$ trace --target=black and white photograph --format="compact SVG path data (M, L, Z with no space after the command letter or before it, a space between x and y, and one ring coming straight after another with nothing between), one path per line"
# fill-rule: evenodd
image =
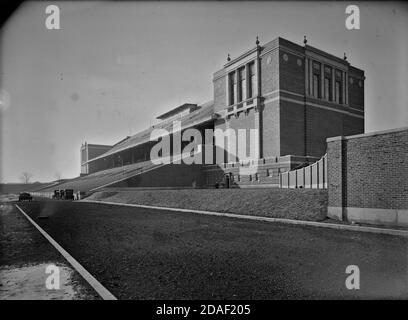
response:
M0 50L0 301L12 300L130 300L143 305L149 319L261 318L260 309L282 300L408 300L408 6L407 2L346 1L145 1L22 1L1 3Z

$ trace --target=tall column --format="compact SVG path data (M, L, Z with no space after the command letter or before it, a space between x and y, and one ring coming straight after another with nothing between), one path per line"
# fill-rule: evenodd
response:
M256 58L254 63L255 63L254 67L255 71L255 75L256 79L255 84L255 88L253 88L253 96L256 98L258 98L260 95L259 91L260 87L259 67L259 62L258 58Z
M230 75L231 74L227 73L226 78L226 106L229 106L230 102Z
M332 89L331 87L332 93L332 101L335 101L335 69L336 68L332 67L331 81Z
M240 76L243 76L243 79L238 79L240 80L239 83L241 87L240 91L241 93L241 102L246 100L247 96L247 92L246 79L247 79L246 72L246 66L239 68L240 71L239 72Z
M256 80L257 78L256 84L257 82L256 97L256 104L254 112L255 124L255 128L257 129L258 133L258 137L257 141L258 145L258 158L262 158L262 148L263 150L262 141L262 116L261 93L261 72L260 59L259 55L261 51L257 50L257 56L255 60Z
M347 165L347 146L345 143L344 137L327 138L327 165L328 163L327 171L328 187L328 217L343 221L347 221L347 183L344 172Z
M235 89L234 96L235 94L234 104L237 104L239 100L239 94L238 96L239 88L239 84L240 86L239 79L239 72L237 68L234 72L235 72Z
M345 104L346 94L346 90L345 86L346 88L345 82L346 84L345 77L346 74L343 70L342 75L342 98L343 96L342 104Z
M348 72L345 72L345 104L348 105L348 87L349 81Z
M262 151L263 147L262 134L262 109L261 105L257 105L255 108L254 113L255 129L257 130L258 138L256 143L258 144L258 154L257 158L259 159L263 157ZM250 141L252 142L251 138Z
M223 160L227 163L230 162L234 162L237 160L232 158L235 156L233 156L234 152L230 152L235 148L236 148L236 144L235 146L230 142L232 142L229 129L230 129L230 120L229 116L225 118L225 124L227 135L227 142L226 147L227 157Z
M85 143L85 148L84 146L85 152L85 161L86 163L89 159L89 149L86 142Z
M249 66L248 62L245 66L245 78L246 86L245 99L248 99L249 95L250 81L250 73Z
M308 96L309 94L309 80L308 76L309 64L309 59L305 57L304 63L305 69L305 95Z
M309 85L310 83L309 88L309 95L312 96L313 96L313 60L311 59L309 59Z
M321 98L324 99L324 78L325 66L322 62L321 65L320 80L321 80L320 87Z

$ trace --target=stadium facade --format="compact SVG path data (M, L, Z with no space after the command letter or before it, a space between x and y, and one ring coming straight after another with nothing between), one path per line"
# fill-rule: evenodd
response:
M214 94L212 101L199 105L186 103L157 117L160 122L139 133L125 138L112 146L89 144L81 145L81 175L72 186L79 191L87 191L107 186L138 187L212 187L227 175L232 187L278 186L280 173L317 161L326 153L326 139L330 137L352 135L364 133L364 71L351 65L345 56L341 58L308 45L305 38L303 46L279 37L263 45L257 39L253 48L232 59L228 56L226 64L213 75ZM201 156L206 157L209 145L214 162L190 165L170 163L159 165L152 163L151 152L157 141L151 139L152 132L157 129L164 129L170 132L171 147L176 136L191 128L198 129L204 138L206 130L238 131L255 129L259 133L255 142L247 136L247 154L251 154L250 145L256 143L258 150L256 157L241 159L228 149L228 143L221 149L216 147L212 137L202 142ZM240 168L250 163L256 164L256 171L244 176ZM175 160L180 151L170 147L170 156ZM181 125L174 129L175 121ZM182 147L189 143L184 141Z

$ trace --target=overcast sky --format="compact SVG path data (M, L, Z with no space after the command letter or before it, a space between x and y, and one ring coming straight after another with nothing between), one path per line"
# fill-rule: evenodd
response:
M232 58L253 47L257 34L262 44L280 36L302 45L303 35L307 35L309 44L340 57L346 52L350 63L366 71L366 84L365 88L366 132L408 126L408 63L408 5L402 3L336 2L141 2L59 2L51 3L38 1L23 4L1 29L0 82L0 135L0 182L17 182L22 171L32 172L34 181L52 181L57 171L64 179L77 176L80 170L79 148L82 142L112 144L149 126L158 115L185 102L203 103L213 98L212 74L223 66L229 52ZM358 4L361 11L361 30L347 30L345 26L345 9L348 4ZM57 4L61 10L61 30L48 30L45 26L45 8L50 4Z

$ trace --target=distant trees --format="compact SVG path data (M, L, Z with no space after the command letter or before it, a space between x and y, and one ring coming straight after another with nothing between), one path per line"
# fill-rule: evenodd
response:
M31 183L30 182L31 180L33 176L34 175L28 172L23 172L20 177L20 180L25 184Z

